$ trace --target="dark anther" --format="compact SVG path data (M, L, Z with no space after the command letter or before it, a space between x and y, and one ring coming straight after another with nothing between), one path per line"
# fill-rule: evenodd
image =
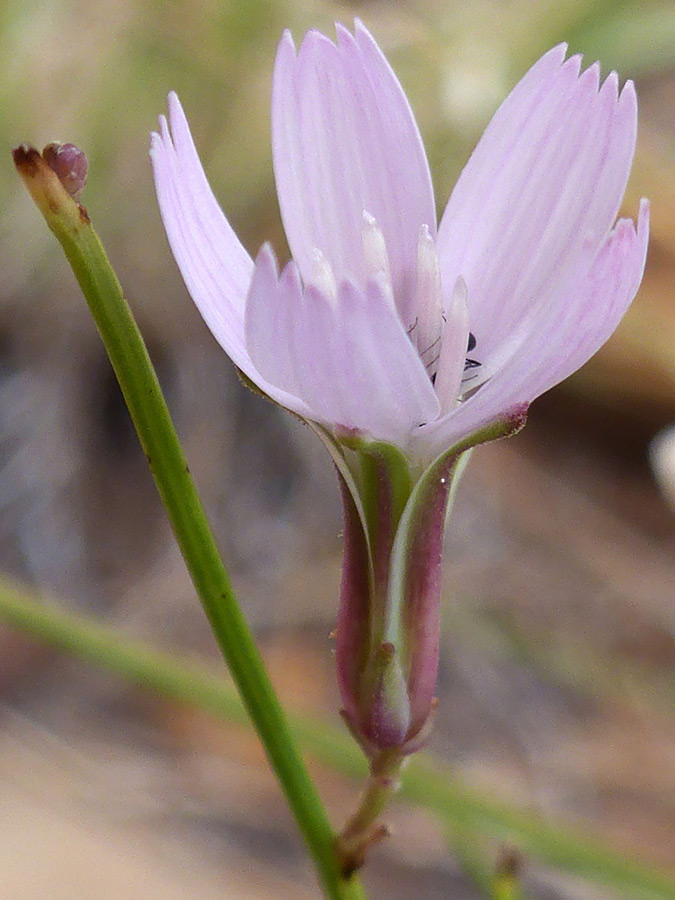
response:
M479 361L469 358L465 359L464 371L475 368L480 367L481 363ZM473 333L469 333L468 337L467 352L471 352L476 346L477 342L475 337Z

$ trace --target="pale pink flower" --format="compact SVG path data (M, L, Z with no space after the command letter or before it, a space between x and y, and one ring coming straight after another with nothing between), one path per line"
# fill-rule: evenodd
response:
M648 204L641 203L637 227L628 218L615 222L633 159L637 118L635 90L630 81L619 92L616 72L600 85L598 63L580 73L580 56L565 60L566 46L555 47L533 66L498 109L457 182L438 227L429 168L414 117L398 81L366 28L357 20L354 35L338 24L336 44L318 32L309 31L297 53L288 31L281 40L275 66L272 103L273 160L281 213L293 259L279 276L273 251L265 244L254 263L230 227L208 185L176 94L169 96L169 125L162 116L151 152L160 209L171 247L191 294L213 334L242 373L269 397L313 424L329 446L343 478L346 531L345 563L338 635L338 668L347 717L368 748L411 744L428 718L436 675L440 552L449 488L463 449L518 428L531 401L580 367L612 334L635 294L642 278L648 238ZM370 477L354 464L355 457L370 459Z

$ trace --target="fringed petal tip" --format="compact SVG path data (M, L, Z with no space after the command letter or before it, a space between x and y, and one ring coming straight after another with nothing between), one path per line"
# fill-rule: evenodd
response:
M161 151L162 147L162 138L158 132L152 131L149 136L150 138L150 142L149 153L152 158L156 157Z
M167 114L160 114L158 117L158 131L154 131L150 133L151 143L151 153L157 146L158 140L169 148L175 150L175 133L177 128L189 131L189 126L182 105L176 92L172 90L167 94Z
M637 96L634 83L631 78L625 81L625 82L619 93L619 101L625 104L628 104L632 107L634 107L637 115ZM616 74L618 83L618 73L613 73L610 74Z
M622 304L627 308L638 288L643 276L648 247L650 224L650 201L646 198L640 198L636 220L629 217L619 219L607 238L605 244L598 255L595 265L601 273L608 275L618 273L622 267L624 271L623 279L625 287ZM604 267L600 264L604 255L607 261Z
M517 331L529 309L547 304L560 283L572 283L583 265L588 265L589 239L598 251L613 227L632 164L637 128L637 107L633 85L628 81L619 94L617 74L611 73L601 84L599 64L595 63L582 72L580 55L565 58L566 46L561 44L544 55L518 83L491 120L454 189L439 227L438 248L444 283L451 284L462 274L468 283L471 330L480 338L483 363L492 359Z
M257 277L260 272L269 272L277 281L279 274L278 262L273 247L269 241L265 241L261 246L255 258L253 277L252 282Z
M150 131L150 153L151 157L162 150L163 148L174 149L172 135L167 120L167 115L161 113L158 117L158 126L157 131ZM168 114L170 117L172 104L177 104L182 111L177 95L175 91L170 91L167 96L167 108Z
M185 118L184 112L176 91L172 90L168 92L168 105L170 114L174 113L178 113Z
M429 169L416 122L398 80L374 42L362 26L353 33L338 24L335 42L318 31L307 31L297 51L290 35L285 33L277 51L272 98L272 135L274 168L282 218L291 251L306 282L310 281L316 248L323 253L338 281L346 277L363 287L369 275L363 243L362 215L365 209L375 218L384 237L395 297L403 297L415 277L418 229L424 224L435 230L436 213Z
M254 381L256 376L245 350L243 338L243 306L252 271L252 261L223 214L210 188L196 151L185 115L175 91L168 95L168 116L160 115L158 131L151 134L150 153L160 211L170 245L188 290L211 332L239 368Z
M356 43L366 45L370 47L374 46L380 52L379 47L369 31L360 18L356 17L353 20L353 30L351 30L340 21L334 20L335 37L334 41L327 35L315 28L308 29L304 34L300 46L301 50L305 41L314 42L328 42L334 46L338 46ZM296 45L290 29L286 28L283 32L280 40L279 49L283 46L285 51L290 47L296 53Z
M296 263L290 261L279 274L273 250L265 244L258 255L246 302L245 321L246 349L257 371L268 383L304 401L308 410L306 416L333 429L359 430L375 439L401 444L424 417L435 418L438 413L438 402L432 385L416 352L403 328L387 292L377 279L370 281L364 290L346 278L336 285L334 295L319 284L303 284Z
M165 116L161 113L158 118L158 131L150 131L150 144L149 153L153 163L161 158L162 153L167 149L167 140L169 143L169 147L173 149L169 131Z

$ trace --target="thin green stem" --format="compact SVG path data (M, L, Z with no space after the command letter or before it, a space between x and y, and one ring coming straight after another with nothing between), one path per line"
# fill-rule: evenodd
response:
M401 772L405 759L397 748L389 751L381 751L371 762L370 772L357 809L347 822L337 839L337 848L343 872L355 872L361 867L370 848L389 833L387 826L377 821L399 788Z
M484 796L462 783L448 767L419 755L411 760L404 774L399 797L434 812L450 830L458 827L508 842L521 852L553 867L612 889L631 900L675 900L675 875L607 847L591 836L552 824L534 814L521 811ZM246 713L233 687L201 667L153 650L143 644L125 639L81 616L35 601L34 595L7 580L0 583L0 619L79 658L117 673L124 678L217 717L244 725L249 724ZM366 769L364 757L346 733L314 717L289 714L291 730L298 743L317 760L350 777L362 779Z
M14 152L15 163L33 199L60 242L87 301L112 364L191 577L222 652L267 755L316 864L325 895L333 900L352 900L363 895L356 878L344 879L341 874L334 846L335 836L322 803L292 738L286 720L248 626L235 597L191 475L145 345L115 273L85 211L67 195L38 152L24 146ZM129 655L124 664L133 670L133 659Z

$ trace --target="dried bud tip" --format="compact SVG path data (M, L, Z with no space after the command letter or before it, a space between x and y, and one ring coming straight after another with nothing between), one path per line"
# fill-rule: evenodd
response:
M88 163L85 153L71 143L62 144L58 142L52 142L44 148L42 155L45 161L56 174L64 188L75 200L81 195L86 183Z
M24 142L12 151L12 156L17 169L22 170L29 176L33 176L37 168L37 162L40 158L40 155L36 148Z

